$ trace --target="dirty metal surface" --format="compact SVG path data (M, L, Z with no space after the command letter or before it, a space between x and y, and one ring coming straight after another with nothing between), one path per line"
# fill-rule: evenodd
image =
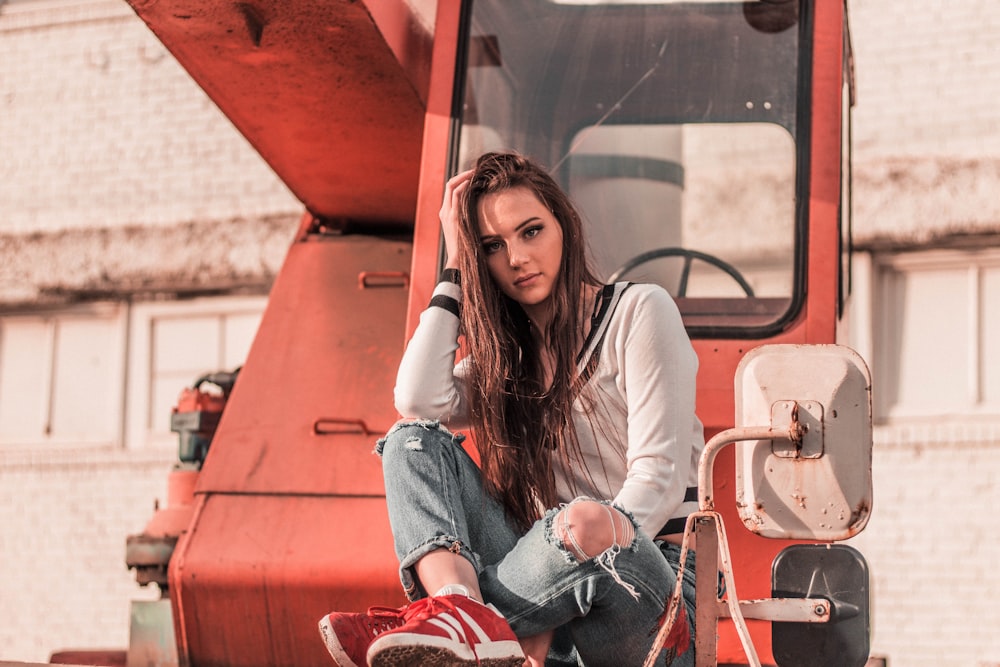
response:
M389 43L364 2L345 0L256 0L249 2L186 0L129 0L135 11L301 201L316 216L334 220L350 220L357 224L412 223L416 202L424 110L420 88L429 68L430 35L413 19L407 3L380 0L376 3L393 44Z
M399 607L404 603L384 498L318 496L208 494L192 528L190 541L179 549L171 563L170 590L178 615L181 656L186 655L192 665L224 665L228 667L297 667L329 664L330 659L317 631L318 620L332 610L363 611L372 605Z
M179 653L193 664L235 667L318 665L330 661L315 626L330 610L361 611L374 604L399 607L403 602L385 503L380 459L372 453L375 441L397 419L391 392L402 353L411 244L361 235L338 236L306 235L292 246L272 291L255 340L228 401L198 480L194 518L171 557L167 579L178 625Z
M374 282L371 273L407 275L410 263L409 243L354 236L296 242L272 290L262 321L221 420L198 481L197 492L326 494L376 496L384 494L380 462L373 453L374 443L397 420L392 393L396 372L404 347L404 323L407 293L404 280ZM363 287L358 277L368 275Z
M745 439L737 444L736 497L742 520L747 529L768 538L834 541L850 538L865 528L872 506L872 434L871 379L866 364L856 352L841 345L772 345L755 349L746 356L737 373L738 423L749 427L770 423L773 429L797 427L798 438Z

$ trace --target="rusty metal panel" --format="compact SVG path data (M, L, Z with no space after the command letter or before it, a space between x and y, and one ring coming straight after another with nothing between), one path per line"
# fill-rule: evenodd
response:
M186 541L182 542L170 566L170 585L182 657L195 667L294 667L329 664L329 657L317 631L318 620L331 610L360 611L371 605L404 605L384 500L376 498L212 494L205 497Z
M197 492L381 495L383 491L380 462L373 452L374 443L397 419L391 394L403 349L410 243L360 236L351 236L295 242L275 283L250 353L231 395L201 473Z
M394 44L390 44L364 2L353 0L254 0L246 3L215 0L129 0L135 11L308 209L318 217L374 224L388 222L412 224L416 201L424 111L421 90L429 76L431 35L413 16L413 11L404 0L379 0L376 9Z
M736 497L742 522L752 532L771 538L833 541L847 539L861 531L869 519L872 503L872 435L871 382L868 368L857 352L840 345L773 345L756 348L743 359L736 376L738 426L770 426L775 435L771 440L753 440L737 444Z

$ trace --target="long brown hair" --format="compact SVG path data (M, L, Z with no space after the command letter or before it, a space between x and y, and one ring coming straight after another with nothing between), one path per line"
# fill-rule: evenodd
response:
M588 263L580 216L565 193L542 167L518 153L487 153L479 158L464 199L460 217L460 265L463 296L462 321L470 367L471 420L487 490L504 505L510 516L523 529L540 517L539 507L552 507L556 501L552 456L579 457L579 447L572 421L572 407L575 396L576 362L583 326L582 303L585 285L600 285ZM541 354L526 314L518 303L506 296L491 278L479 237L478 208L481 197L517 187L529 188L557 219L563 234L561 267L551 295L551 318L542 339L548 341L554 363L551 386L545 388Z

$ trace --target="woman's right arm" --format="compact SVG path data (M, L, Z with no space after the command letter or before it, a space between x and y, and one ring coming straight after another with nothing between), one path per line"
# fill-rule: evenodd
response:
M394 395L395 409L404 417L413 418L436 419L453 428L467 427L467 412L466 389L461 365L456 369L455 361L458 348L459 319L458 314L461 292L460 286L452 282L443 281L435 288L430 306L422 313L417 327L407 346L398 370Z
M472 175L472 170L459 173L447 181L439 214L446 253L445 274L452 277L439 283L434 290L430 306L422 314L416 330L407 347L398 371L394 396L396 409L403 417L434 419L453 427L467 426L467 414L465 384L460 367L456 370L455 361L457 351L461 294L457 274L459 245L458 230L462 198Z

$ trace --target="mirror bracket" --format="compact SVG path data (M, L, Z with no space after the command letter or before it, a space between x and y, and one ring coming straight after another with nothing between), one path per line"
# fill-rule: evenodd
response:
M771 418L772 430L782 433L788 433L789 437L771 439L771 452L777 457L786 458L817 459L824 455L824 411L823 404L817 401L780 400L773 403L771 407Z

